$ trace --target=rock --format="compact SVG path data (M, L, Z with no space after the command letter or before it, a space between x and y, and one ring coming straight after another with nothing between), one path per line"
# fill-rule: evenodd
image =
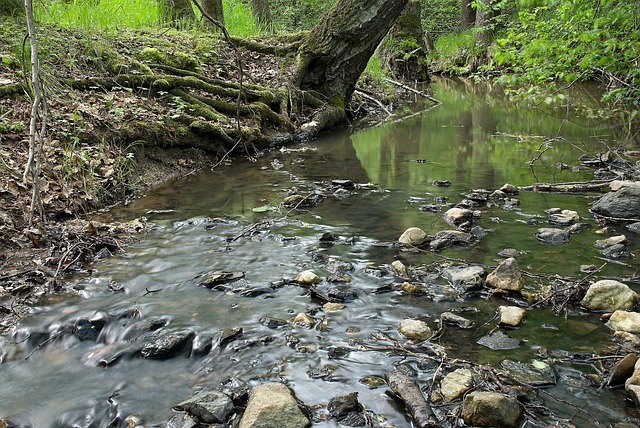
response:
M616 310L611 316L608 321L606 325L616 331L623 331L631 333L640 333L640 313L635 312L631 312L620 310Z
M313 272L309 270L306 270L299 273L294 277L293 281L297 283L306 285L313 284L320 281L321 279L318 275Z
M359 379L359 383L366 385L369 389L374 389L386 384L386 382L384 378L380 376L373 375L369 375L363 377Z
M523 417L523 409L521 404L514 398L508 397L502 394L493 392L476 392L466 395L463 403L461 415L465 423L470 426L479 427L512 428L518 428Z
M214 288L219 285L243 279L245 276L244 272L220 271L216 271L207 275L199 284L208 288Z
M323 309L326 311L336 311L341 310L345 308L345 305L341 303L333 302L328 302L323 304Z
M452 225L457 226L461 225L463 223L468 222L473 220L473 211L463 208L454 207L450 209L445 213L443 217L446 222Z
M640 350L640 336L629 332L623 331L614 331L612 339L613 341L624 346L629 346Z
M626 226L627 229L632 232L638 234L640 234L640 222L636 222Z
M398 332L406 338L414 340L426 340L431 336L432 332L428 325L423 321L412 319L404 319L398 327Z
M186 330L181 331L168 332L161 335L151 342L144 345L141 351L141 358L162 360L170 358L178 354L187 348L187 346L194 336L194 332Z
M267 427L290 428L303 428L310 425L310 421L300 409L292 391L285 385L281 383L266 383L255 387L250 391L247 407L239 424L239 428L254 428Z
M618 244L627 245L628 241L625 235L620 235L616 236L613 236L603 240L597 240L595 244L597 248L605 248L613 246Z
M463 246L472 245L475 241L475 237L471 234L455 230L443 230L433 235L431 241L429 245L431 250L435 251L454 245L465 245Z
M637 181L629 185L622 185L618 191L608 193L603 196L592 205L591 211L597 215L611 218L620 219L637 220L640 212L640 185Z
M295 324L303 327L309 329L313 328L315 324L316 320L312 317L309 315L305 313L300 313L294 317L293 322Z
M392 261L391 266L395 274L403 278L409 278L409 274L407 268L401 261L397 260L393 262Z
M632 309L638 302L638 295L625 284L614 280L602 280L591 284L580 304L587 309L605 311L615 311L621 309Z
M342 421L348 418L351 419L356 419L350 414L355 413L362 413L363 408L357 399L358 393L356 392L352 392L331 398L328 404L327 408L332 417L335 418L343 425ZM349 426L359 426L357 425L346 425Z
M449 281L454 289L460 293L464 293L482 286L485 273L484 268L480 266L469 266L467 267L459 267L447 268L443 270L441 276Z
M516 249L512 248L507 248L502 250L497 254L503 257L510 258L515 258L523 254L522 252Z
M636 353L630 353L616 363L611 372L611 375L608 381L608 386L616 386L624 384L632 375L634 371L635 365L639 359Z
M534 234L537 240L550 244L555 245L561 245L567 243L569 239L570 234L566 231L562 229L552 228L540 228Z
M625 388L628 392L630 384L631 385L640 386L640 360L637 360L634 364L633 371L630 376L626 379L625 384Z
M77 336L79 340L84 341L96 341L100 332L105 324L105 320L90 320L86 318L82 318L77 320L74 324L72 329L73 333Z
M538 387L553 385L555 385L557 381L557 376L553 368L547 363L536 359L533 363L522 363L506 359L501 362L501 366L510 373L511 377L512 377L521 383Z
M520 347L520 341L516 339L509 337L507 334L500 330L499 330L491 334L481 337L477 342L478 344L486 347L492 350L504 350L515 349Z
M609 186L611 190L615 192L625 187L636 187L640 186L640 182L625 180L614 180L610 182Z
M509 258L502 261L493 272L488 275L485 282L489 287L503 290L514 291L520 291L524 285L524 280L520 271L517 265L517 262L515 258Z
M407 246L418 246L424 243L427 239L427 234L421 229L417 227L411 227L402 234L398 240L400 244Z
M195 418L201 423L209 424L214 423L224 423L234 411L234 406L230 397L220 392L214 391L198 393L197 395L175 406L173 410L183 411Z
M329 300L338 303L349 302L357 299L357 291L343 287L331 287L327 292L327 296Z
M575 223L579 219L579 215L574 211L564 210L558 213L553 213L549 214L548 219L549 224L556 226L566 227L571 225Z
M568 227L566 230L569 234L576 234L581 232L587 230L591 229L593 227L591 224L585 223L575 223Z
M339 186L348 189L353 189L355 188L355 184L352 180L346 179L335 179L333 180L332 180L331 184L335 186Z
M473 372L468 369L460 368L446 375L442 381L441 380L440 392L446 401L452 401L460 397L470 389L473 385Z
M520 192L519 191L518 187L509 183L505 183L499 190L507 194L512 195L516 195Z
M471 321L463 317L450 312L445 312L440 315L440 319L442 323L449 325L454 325L460 328L467 329L473 327L474 323Z
M401 288L402 292L404 293L416 295L422 295L427 294L428 290L424 285L420 284L416 284L409 282L404 282L402 283Z
M629 387L627 390L631 398L634 402L635 403L636 407L640 408L640 386L636 385L629 385ZM617 425L616 428L618 428Z
M602 250L602 254L606 257L610 259L617 260L626 259L630 257L631 255L629 251L624 244L616 244Z
M284 326L288 324L288 321L283 319L276 318L269 316L264 315L266 316L261 317L259 321L260 323L261 324L268 328L272 329L276 329L280 327Z
M502 326L515 327L519 326L524 318L526 314L525 310L519 307L515 306L500 306L497 310L499 320L498 321L498 325Z

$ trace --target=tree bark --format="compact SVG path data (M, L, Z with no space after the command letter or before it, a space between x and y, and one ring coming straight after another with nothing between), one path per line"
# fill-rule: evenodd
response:
M203 0L202 3L204 9L210 16L224 26L224 18L223 5L222 0ZM211 29L214 28L218 28L208 20L204 22L206 26Z
M484 3L477 6L476 14L474 40L474 46L475 54L472 66L473 71L477 70L479 66L486 64L487 60L487 49L493 40L494 30L494 25L492 21L498 15L494 7L497 0L485 0Z
M158 0L159 12L159 18L161 23L167 23L174 26L186 21L187 22L194 21L195 17L190 0Z
M377 47L401 13L408 0L339 0L322 18L318 24L309 32L300 50L298 67L293 83L302 90L310 90L320 94L333 106L343 111L349 103L357 82L360 76Z
M272 18L269 5L268 0L251 0L251 8L253 16L255 20L261 28L271 29L272 23Z
M473 27L475 25L476 17L476 9L472 7L472 0L461 0L461 30L466 30Z

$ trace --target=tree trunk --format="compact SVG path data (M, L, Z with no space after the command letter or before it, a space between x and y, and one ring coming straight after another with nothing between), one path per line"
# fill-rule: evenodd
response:
M251 8L253 16L255 20L261 28L271 29L272 25L272 18L269 5L268 0L251 0Z
M311 90L323 95L330 104L344 111L350 100L359 78L377 47L401 13L408 0L339 0L321 19L319 23L310 31L300 49L298 67L294 80L297 87L303 90Z
M173 26L177 25L181 23L194 21L195 17L190 0L158 0L159 12L159 18L161 23L167 23Z
M393 28L387 36L387 42L383 43L381 50L381 55L393 74L399 78L424 82L429 81L427 54L432 47L429 43L428 36L422 27L420 0L409 0Z
M203 0L202 5L206 13L221 24L224 25L224 18L223 5L222 0ZM205 24L209 29L219 28L208 20L206 20Z
M472 5L472 0L461 0L461 30L466 30L473 27L475 25L476 17L476 9Z
M498 15L494 7L497 0L485 0L485 2L477 6L476 14L474 40L474 47L475 53L472 68L473 72L480 66L486 64L487 60L487 49L493 40L494 28L493 20Z

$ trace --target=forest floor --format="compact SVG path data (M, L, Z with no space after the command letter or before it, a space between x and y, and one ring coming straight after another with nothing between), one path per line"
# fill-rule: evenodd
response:
M101 224L92 220L91 212L125 201L152 185L239 158L248 158L293 139L318 110L307 106L286 113L286 88L295 72L295 37L255 41L235 50L220 36L165 30L119 32L115 34L94 34L51 27L39 28L39 54L47 111L39 180L41 209L37 209L31 226L28 221L33 191L32 178L22 179L28 156L31 105L29 76L22 71L30 56L21 54L25 29L12 22L3 22L0 44L0 236L0 334L8 329L43 295L65 289L64 275L86 268L87 263L121 250L128 236L145 231L144 218L128 224ZM384 87L364 77L354 98L352 116L375 115L403 100L405 93Z

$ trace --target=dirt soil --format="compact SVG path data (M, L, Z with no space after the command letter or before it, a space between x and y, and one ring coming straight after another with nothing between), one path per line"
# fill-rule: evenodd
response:
M262 137L230 147L228 143L186 127L180 122L181 116L198 116L181 96L147 87L137 88L121 84L122 78L170 70L173 77L177 70L189 79L190 73L207 82L239 82L241 75L238 64L241 60L243 84L258 88L281 88L289 83L296 63L292 54L277 56L240 47L237 53L218 36L192 34L170 30L124 32L99 35L50 27L39 28L39 47L42 83L45 89L47 112L39 182L40 197L31 226L29 219L34 183L29 175L22 180L28 156L31 103L29 76L23 73L23 63L29 63L29 55L21 56L24 31L20 25L3 21L3 35L0 39L0 216L0 335L14 325L42 295L66 290L64 276L81 270L91 261L120 251L133 234L145 232L144 218L128 224L101 224L91 219L94 211L132 198L140 191L161 182L240 157L255 157L269 146ZM286 127L278 118L269 120L250 114L240 122L245 136L253 132L261 136L291 134L312 118L314 110L307 108L295 117L286 118ZM363 79L359 89L367 94L354 100L355 109L361 114L378 114L382 105L391 103L389 91ZM288 46L286 38L261 41L261 46ZM231 134L235 125L233 114L228 114L229 121L222 130ZM190 89L193 96L205 95L204 91L196 87ZM210 98L219 101L224 97L215 95Z

